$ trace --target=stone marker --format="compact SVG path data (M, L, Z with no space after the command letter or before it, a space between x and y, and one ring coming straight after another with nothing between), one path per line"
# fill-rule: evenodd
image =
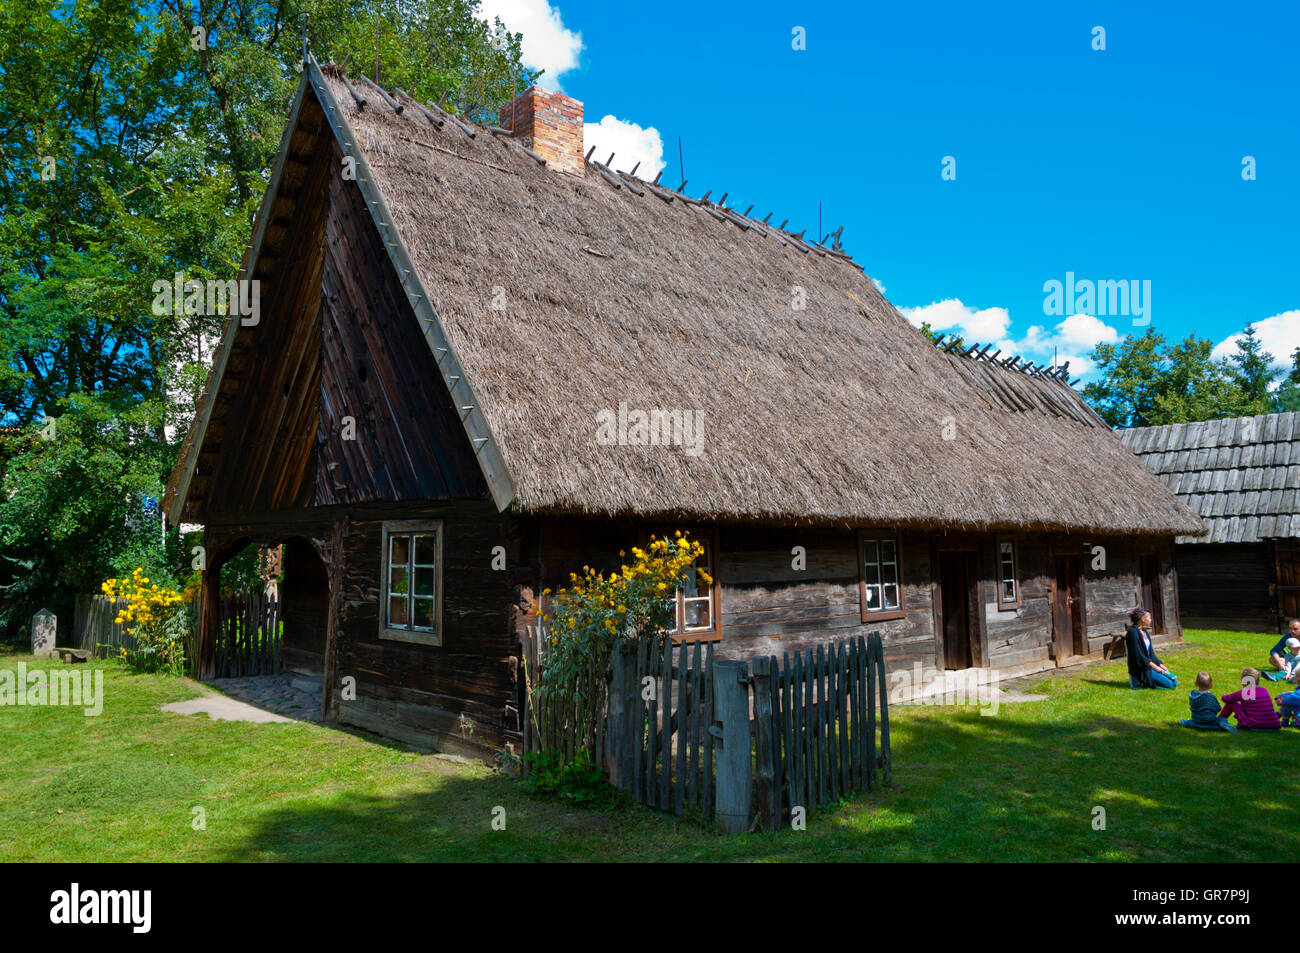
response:
M55 615L45 608L33 615L31 628L32 652L36 657L53 657L57 655L56 648L56 636L57 620Z

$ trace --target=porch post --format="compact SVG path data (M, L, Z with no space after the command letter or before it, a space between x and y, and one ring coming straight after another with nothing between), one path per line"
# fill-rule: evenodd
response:
M197 648L197 675L200 680L211 680L215 675L215 647L219 623L220 573L225 554L217 540L205 541L205 566L202 576L200 621Z

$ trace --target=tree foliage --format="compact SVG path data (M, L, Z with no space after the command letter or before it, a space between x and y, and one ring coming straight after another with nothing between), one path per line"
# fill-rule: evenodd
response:
M1173 346L1153 328L1147 328L1140 337L1129 336L1117 344L1099 344L1090 356L1101 373L1098 379L1084 387L1083 395L1109 424L1115 427L1140 427L1268 413L1280 408L1280 395L1270 390L1277 377L1272 356L1263 349L1252 325L1239 337L1235 352L1223 359L1212 358L1213 342L1193 334Z
M379 0L363 5L343 0L0 0L0 429L0 471L11 495L0 503L0 614L17 617L36 601L57 602L74 592L91 592L114 567L110 562L127 546L142 498L158 498L206 375L206 348L219 334L224 315L154 315L152 285L159 279L233 279L238 271L301 71L303 23L318 60L352 58L351 70L379 74L382 82L482 118L494 114L535 77L521 65L519 35L479 19L477 0ZM39 436L51 417L57 420L54 441Z

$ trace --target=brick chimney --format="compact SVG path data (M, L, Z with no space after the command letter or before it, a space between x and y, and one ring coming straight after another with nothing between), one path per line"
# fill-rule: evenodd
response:
M585 174L583 139L583 103L565 95L533 85L500 112L500 126L509 129L529 147L546 159L549 169L580 176Z

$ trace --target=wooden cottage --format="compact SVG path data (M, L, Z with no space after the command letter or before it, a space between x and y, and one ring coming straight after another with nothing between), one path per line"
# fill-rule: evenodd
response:
M1119 438L1191 508L1200 515L1210 531L1204 536L1180 536L1175 539L1175 558L1184 623L1196 627L1265 632L1281 631L1289 618L1300 616L1300 437L1300 413L1283 413L1267 415L1123 430Z
M1030 672L1089 656L1138 599L1153 605L1166 637L1180 637L1172 564L1174 534L1199 532L1200 521L1122 445L1059 373L937 348L898 313L850 257L723 204L622 174L582 155L582 104L534 87L502 114L502 127L474 126L404 95L308 62L242 273L261 282L260 321L231 319L167 494L170 520L203 523L207 552L200 664L210 673L221 564L243 544L282 544L285 662L324 674L326 715L402 739L489 752L518 736L520 631L537 621L539 595L585 565L617 567L619 551L680 527L706 543L709 584L678 593L678 638L715 640L720 656L746 657L879 630L893 664Z

